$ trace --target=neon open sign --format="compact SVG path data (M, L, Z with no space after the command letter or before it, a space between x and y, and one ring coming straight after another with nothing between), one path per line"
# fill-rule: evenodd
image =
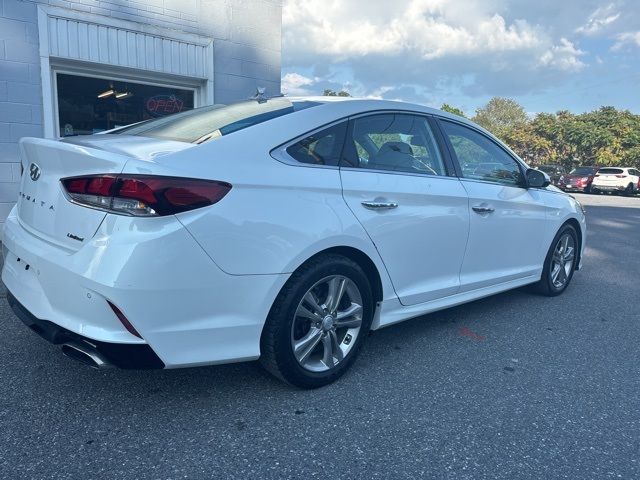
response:
M185 103L174 95L156 95L149 98L146 103L146 108L149 113L154 116L161 116L181 112Z

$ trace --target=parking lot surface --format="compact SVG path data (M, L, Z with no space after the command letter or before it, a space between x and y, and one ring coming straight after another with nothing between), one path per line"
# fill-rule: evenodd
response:
M95 371L69 359L27 329L12 314L4 298L0 298L0 478L139 479L395 478L546 478L588 479L640 478L640 198L576 195L586 206L589 226L588 242L583 271L577 272L568 290L558 298L547 298L516 290L373 332L354 367L339 382L316 391L300 391L272 379L254 363L169 371Z

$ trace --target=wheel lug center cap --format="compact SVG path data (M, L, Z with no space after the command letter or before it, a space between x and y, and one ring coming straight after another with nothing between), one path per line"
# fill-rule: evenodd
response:
M327 332L329 331L333 328L335 320L333 316L331 315L326 315L322 321L321 326L323 331Z

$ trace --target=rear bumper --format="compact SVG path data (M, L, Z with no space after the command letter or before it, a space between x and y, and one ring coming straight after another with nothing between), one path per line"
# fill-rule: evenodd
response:
M627 188L628 184L623 186L621 185L597 185L593 184L592 186L592 190L605 191L623 191Z
M560 188L564 191L571 192L583 192L587 190L588 190L589 186L566 185L560 185L559 188Z
M124 369L164 369L164 364L149 345L143 344L128 344L110 343L93 340L61 327L50 321L39 319L26 309L9 291L7 297L8 302L14 313L23 323L40 336L52 344L74 346L89 353L94 352L96 359L101 359L105 365L113 366Z
M5 259L1 278L10 293L29 315L20 316L57 343L63 338L77 339L82 347L92 344L113 363L114 349L132 352L152 350L166 369L257 359L260 354L260 336L271 305L289 275L229 275L220 270L176 219L169 217L141 221L135 218L108 215L93 237L87 240L78 251L72 252L51 244L23 228L14 210L5 223L3 243ZM116 306L142 338L129 332L110 308L108 302Z

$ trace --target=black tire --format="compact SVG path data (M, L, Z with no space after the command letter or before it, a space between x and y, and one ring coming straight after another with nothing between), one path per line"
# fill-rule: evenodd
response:
M631 183L625 188L624 193L624 195L627 196L633 196L634 194L634 187L632 183Z
M374 311L372 292L369 280L358 264L346 257L334 254L324 254L308 261L295 271L280 292L271 309L262 332L260 362L265 369L278 378L296 387L308 389L318 388L333 382L342 376L355 360L370 329ZM360 330L351 348L341 361L325 372L309 371L300 364L294 355L292 343L292 329L296 311L304 295L319 281L334 274L346 277L356 285L362 298L362 320Z
M574 273L580 249L578 238L575 228L569 224L565 224L556 234L547 253L541 278L537 283L533 284L533 290L539 294L552 297L559 295L564 292L570 283ZM564 237L566 233L573 239L574 253L571 262L571 267L564 283L561 287L557 287L553 282L551 273L554 260L554 254L558 245L559 240Z

